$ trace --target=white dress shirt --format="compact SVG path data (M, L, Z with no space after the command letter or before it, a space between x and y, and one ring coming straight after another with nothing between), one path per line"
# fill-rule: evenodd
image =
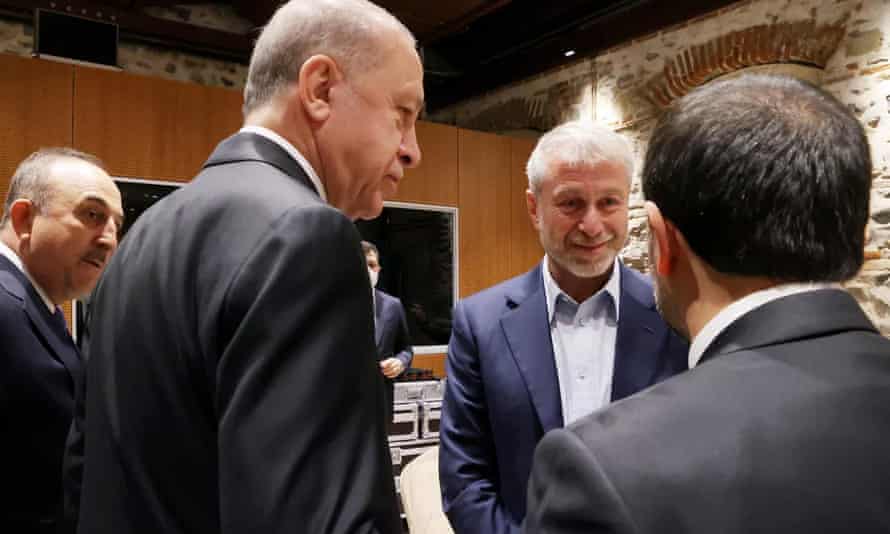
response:
M563 292L549 272L548 259L545 255L542 270L549 325L559 384L564 424L568 424L609 403L611 398L620 296L620 269L616 258L610 277L603 288L580 304Z
M805 292L835 287L840 287L835 284L817 283L796 283L792 284L782 284L751 293L733 302L724 308L708 321L691 343L689 352L688 361L690 369L697 365L705 351L719 334L735 321L745 314L767 303L783 297Z
M5 257L23 273L24 273L49 310L50 314L54 314L56 310L56 306L49 298L39 284L37 284L27 271L18 255L4 243L0 240L0 255Z
M282 147L293 159L297 161L317 190L323 201L327 202L326 190L315 170L304 156L291 143L275 132L267 128L253 125L242 127L239 133L252 133L266 138Z

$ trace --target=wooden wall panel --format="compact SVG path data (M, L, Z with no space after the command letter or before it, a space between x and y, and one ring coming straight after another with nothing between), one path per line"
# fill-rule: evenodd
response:
M0 202L5 201L12 175L19 163L31 153L42 147L72 146L72 100L71 96L74 66L60 63L0 54L0 70L4 73L0 78ZM70 323L70 303L65 303L63 309Z
M418 167L407 171L397 194L392 200L433 204L449 206L458 206L458 128L446 125L417 121L417 136L422 155L421 162Z
M195 175L218 142L237 130L241 123L241 94L235 91L83 67L75 69L74 98L74 143L80 149L97 154L105 161L113 175L166 180L188 181Z
M510 185L511 151L509 138L478 132L459 129L459 250L460 296L464 297L510 277L510 244L511 234Z
M0 78L0 196L5 200L11 176L18 165L27 155L42 147L67 146L72 145L72 109L71 92L73 76L73 67L67 64L0 54L0 70L3 74Z
M537 140L521 139L511 139L511 190L509 204L511 212L510 269L513 276L520 274L527 271L540 262L544 254L537 232L532 225L528 213L526 199L526 191L528 187L528 181L525 169L526 164Z
M411 366L412 368L428 369L432 370L435 377L442 378L446 376L445 367L445 354L415 354Z

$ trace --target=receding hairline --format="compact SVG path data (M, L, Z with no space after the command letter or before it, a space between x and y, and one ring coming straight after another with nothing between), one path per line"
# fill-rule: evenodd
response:
M416 40L408 28L385 8L365 0L298 2L292 0L280 7L269 21L257 40L250 62L244 93L245 100L243 110L245 115L267 104L287 86L298 83L299 73L306 61L315 56L328 56L347 77L370 72L381 62L385 54L381 52L380 42L401 41L416 54ZM353 33L344 33L344 29L351 29ZM289 57L294 62L282 62Z

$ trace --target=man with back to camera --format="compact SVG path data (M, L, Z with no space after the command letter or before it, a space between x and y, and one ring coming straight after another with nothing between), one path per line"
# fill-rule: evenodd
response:
M646 158L643 181L650 232L650 249L659 306L668 322L692 340L688 372L598 412L544 438L535 455L525 530L531 533L847 533L867 534L890 532L890 462L885 451L890 435L890 341L880 336L852 297L833 284L853 277L862 266L872 170L865 132L846 107L821 89L791 78L745 76L709 84L678 100L656 125Z
M86 459L79 527L80 533L392 533L400 529L383 416L383 389L376 364L370 286L353 219L374 217L382 210L382 197L393 194L405 170L419 163L414 123L423 105L422 68L411 33L386 11L365 0L293 0L280 7L260 35L252 55L245 92L245 127L217 147L196 179L157 203L139 217L94 294L87 375Z
M628 232L628 201L633 165L630 147L620 135L589 121L573 121L560 126L541 137L528 162L529 189L526 193L528 211L546 254L541 264L527 273L460 301L455 309L447 360L447 377L440 434L440 472L444 509L456 533L517 533L525 513L526 488L535 445L547 431L564 426L587 413L686 369L687 345L671 332L656 311L651 282L616 259Z
M90 293L117 244L117 233L123 218L120 193L96 157L68 148L52 148L35 151L18 166L11 180L0 224L0 435L3 481L0 491L0 532L28 533L57 533L60 527L63 449L73 414L75 389L83 374L80 356L68 331L60 304Z
M385 380L385 418L388 423L392 421L394 385L392 381L409 368L413 359L413 352L403 305L399 299L376 288L381 267L379 251L373 243L362 241L361 245L366 259L372 290L376 348L380 371Z

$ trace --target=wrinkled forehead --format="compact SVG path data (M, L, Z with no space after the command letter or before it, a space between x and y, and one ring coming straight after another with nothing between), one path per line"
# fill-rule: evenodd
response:
M121 195L116 185L107 173L98 167L88 162L72 158L65 158L54 162L50 165L48 178L50 186L50 195L53 200L68 203L76 203L87 197L100 199L120 212L121 202Z
M563 160L554 160L549 167L549 172L545 175L542 185L549 182L553 186L564 182L594 179L607 179L612 180L620 177L624 179L618 181L624 189L629 190L632 177L625 162L602 158L598 159L580 162Z

